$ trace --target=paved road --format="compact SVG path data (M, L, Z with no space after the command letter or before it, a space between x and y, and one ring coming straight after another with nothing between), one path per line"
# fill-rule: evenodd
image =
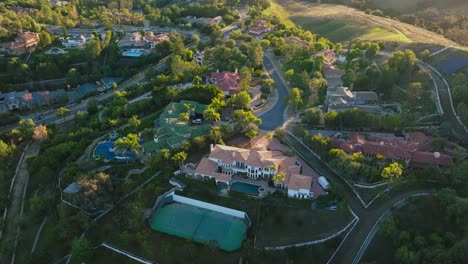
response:
M336 191L343 195L349 206L360 219L348 237L344 240L342 245L333 258L330 263L340 263L347 264L352 263L357 254L360 250L362 246L366 241L374 226L382 215L400 201L420 193L430 193L432 190L420 189L400 191L392 191L387 200L378 200L366 209L355 195L350 187L345 181L326 166L322 161L317 158L305 147L292 137L288 135L285 139L288 145L292 147L295 151L301 155L306 162L316 170L319 174L327 177L333 185Z
M65 118L66 121L73 119L76 112L81 111L87 111L87 102L90 100L95 99L99 101L103 101L113 96L115 90L108 90L108 91L100 95L88 98L77 104L73 104L66 106L70 111L67 118ZM148 68L145 68L137 74L131 78L120 84L116 90L121 91L126 89L140 82L145 82L145 73ZM52 111L46 114L42 120L34 120L35 122L45 124L62 122L64 119L58 117L55 113L55 111ZM153 66L155 69L160 70L164 69L167 59L172 56L172 54L160 60L158 64ZM0 128L0 134L4 133L11 130L19 127L17 123L12 125L6 126Z
M260 126L261 129L266 130L273 130L283 125L284 121L283 113L287 106L285 99L287 97L288 91L286 85L283 81L279 75L279 70L268 57L267 55L264 55L264 65L267 71L271 78L275 81L277 88L278 96L278 100L274 107L259 116L262 120L262 124Z
M427 71L429 75L434 81L438 95L441 107L443 111L443 115L445 120L449 121L453 129L457 134L460 138L463 143L466 144L468 143L468 129L464 126L456 112L453 103L450 91L450 85L443 75L436 69L430 65L424 62L419 60L417 63L420 68ZM379 54L388 57L394 53L385 51L380 51Z

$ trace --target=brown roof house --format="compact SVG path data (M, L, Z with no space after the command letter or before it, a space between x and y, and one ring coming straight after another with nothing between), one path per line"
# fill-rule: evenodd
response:
M310 42L305 40L303 40L299 38L296 36L285 36L284 39L287 44L293 44L291 43L297 44L303 46L310 44Z
M30 32L23 32L25 33L20 33L14 41L0 44L0 47L7 52L18 55L26 53L32 50L39 44L40 40L40 38L38 33Z
M351 135L349 139L345 141L335 139L332 143L333 147L341 149L348 153L354 153L359 152L363 154L366 158L370 159L374 158L378 154L382 155L387 162L394 162L400 160L404 160L408 166L417 167L422 167L426 165L433 164L439 166L453 166L453 159L451 156L437 152L428 152L431 145L432 138L425 135L419 132L410 133L407 139L376 136L368 136L366 139L363 135L355 134Z
M250 27L249 32L251 34L257 38L258 39L262 39L264 34L271 31L271 29L268 25L268 22L264 20L259 20L261 21L256 21L254 25Z
M240 76L236 68L235 72L230 72L226 71L220 72L218 71L214 73L207 77L207 82L211 84L215 85L221 89L223 93L224 94L228 96L236 94L240 92L241 90L239 82L240 80Z
M233 175L242 174L252 179L267 180L271 177L280 173L284 175L283 179L274 184L278 187L283 187L288 188L288 196L299 198L313 198L313 193L311 192L312 180L312 176L301 175L301 163L294 157L289 157L284 155L278 151L273 151L249 149L245 149L217 144L211 147L211 151L209 157L202 159L197 167L195 171L195 176L202 178L210 178L215 179L216 183L224 183L229 187L233 180Z

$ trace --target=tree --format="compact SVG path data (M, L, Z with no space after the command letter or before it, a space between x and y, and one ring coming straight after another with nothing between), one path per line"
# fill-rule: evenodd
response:
M260 135L260 132L259 132L257 127L256 127L254 128L253 128L248 131L247 131L245 135L251 139L251 140Z
M215 144L224 144L222 137L223 137L223 133L221 132L221 128L218 126L213 126L211 130L210 131L210 136Z
M176 161L178 163L180 170L181 174L183 172L184 164L184 163L187 158L187 154L183 151L176 153L172 158L172 160Z
M426 49L422 51L418 54L418 58L422 59L423 60L427 58L428 58L429 54L430 56L430 51L427 49Z
M133 127L135 132L137 130L141 123L141 121L139 120L137 115L133 115L128 121L128 125Z
M434 151L440 151L444 149L445 143L445 139L441 137L437 137L432 140L431 144Z
M87 102L87 111L89 114L93 114L98 112L99 108L98 105L99 107L99 101L95 99L92 99Z
M325 114L324 118L325 122L325 126L328 128L336 128L340 125L340 121L338 115L338 113L334 111L329 111Z
M285 176L286 176L284 172L280 172L278 173L272 177L273 182L275 183L279 183L283 184L285 181Z
M109 119L107 122L110 127L113 128L118 124L118 120L114 119Z
M88 261L92 254L93 248L90 241L83 237L81 238L75 238L71 243L71 250L72 260L77 261L75 262L83 263L88 262Z
M303 115L301 120L302 122L312 126L319 125L320 125L323 115L321 110L319 109L313 108L310 108L306 109Z
M276 84L274 80L270 78L269 78L262 81L261 88L262 98L266 98L270 95L272 88L276 87Z
M380 46L376 43L371 43L369 47L370 48L367 48L365 52L365 56L369 59L371 59L375 57L380 50Z
M13 144L7 144L2 140L0 138L0 165L1 163L3 168L3 166L8 167L5 165L10 162L15 149L16 149L16 146Z
M252 124L261 124L261 119L257 117L250 111L246 111L242 109L240 110L236 110L233 115L233 121L244 131L248 131L249 126Z
M124 153L127 151L131 151L132 152L136 155L138 155L139 150L141 147L138 141L138 136L135 134L129 133L124 139L120 138L115 141L115 145L114 147L116 151L122 151L120 152Z
M178 119L180 122L184 122L185 123L189 121L190 120L190 116L188 112L182 112L181 114L180 112Z
M41 124L35 127L33 134L33 139L41 142L47 139L48 138L48 134L47 127Z
M35 126L36 126L33 120L31 119L23 119L19 121L19 128L21 132L22 136L22 138L26 139L32 136Z
M249 68L247 67L243 67L239 69L240 85L243 91L250 91L250 85L252 80L252 76Z
M293 88L287 97L287 102L291 107L296 108L301 104L302 104L302 93L300 89L296 87L297 88Z
M84 111L78 111L75 113L75 117L79 124L83 124L87 119L88 115L88 113Z
M56 115L63 118L64 120L66 113L67 115L70 111L69 109L64 107L60 107L56 112Z
M233 95L229 100L229 104L236 108L241 109L249 109L250 107L251 98L247 91L243 91L241 92Z
M220 121L221 117L220 115L214 108L208 107L204 112L203 114L205 119L208 120L216 122Z
M88 41L85 45L84 52L86 53L84 53L88 59L93 60L97 58L100 54L102 50L101 43L99 40L95 39Z
M389 187L390 187L390 183L396 180L403 175L403 167L400 163L396 162L394 162L390 164L382 170L381 175L383 178L388 179L389 183Z

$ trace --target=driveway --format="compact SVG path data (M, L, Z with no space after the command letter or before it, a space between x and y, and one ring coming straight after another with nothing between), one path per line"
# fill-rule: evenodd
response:
M264 62L264 66L271 78L275 81L277 89L278 95L278 100L275 105L268 111L263 113L259 116L262 120L262 124L260 126L261 129L271 131L283 125L284 121L283 113L287 106L285 99L288 94L288 90L284 82L279 74L279 70L268 57L267 55L264 55L263 62Z

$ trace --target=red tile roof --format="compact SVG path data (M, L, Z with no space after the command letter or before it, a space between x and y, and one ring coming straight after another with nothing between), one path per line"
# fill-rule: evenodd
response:
M379 154L388 159L396 160L401 159L406 159L415 164L434 164L442 166L449 166L453 165L453 160L451 156L444 154L435 154L424 150L429 149L431 142L431 138L421 133L411 133L409 139L393 138L377 136L368 136L366 141L363 135L355 134L351 135L348 140L344 141L334 139L332 142L332 147L341 149L348 153L362 152L365 155L375 155Z
M268 32L272 30L268 27L268 23L266 21L262 20L261 21L257 21L249 30L249 32L256 35L260 35L267 32Z
M224 72L219 72L213 73L208 77L211 82L218 87L227 94L230 95L236 94L240 92L240 87L239 83L240 77L238 73L237 72L233 72L223 71Z
M412 154L411 162L413 166L419 167L419 166L428 164L432 164L440 166L451 166L454 164L453 159L450 155L442 154L437 152L431 153L433 152L422 152L418 151L413 153Z

